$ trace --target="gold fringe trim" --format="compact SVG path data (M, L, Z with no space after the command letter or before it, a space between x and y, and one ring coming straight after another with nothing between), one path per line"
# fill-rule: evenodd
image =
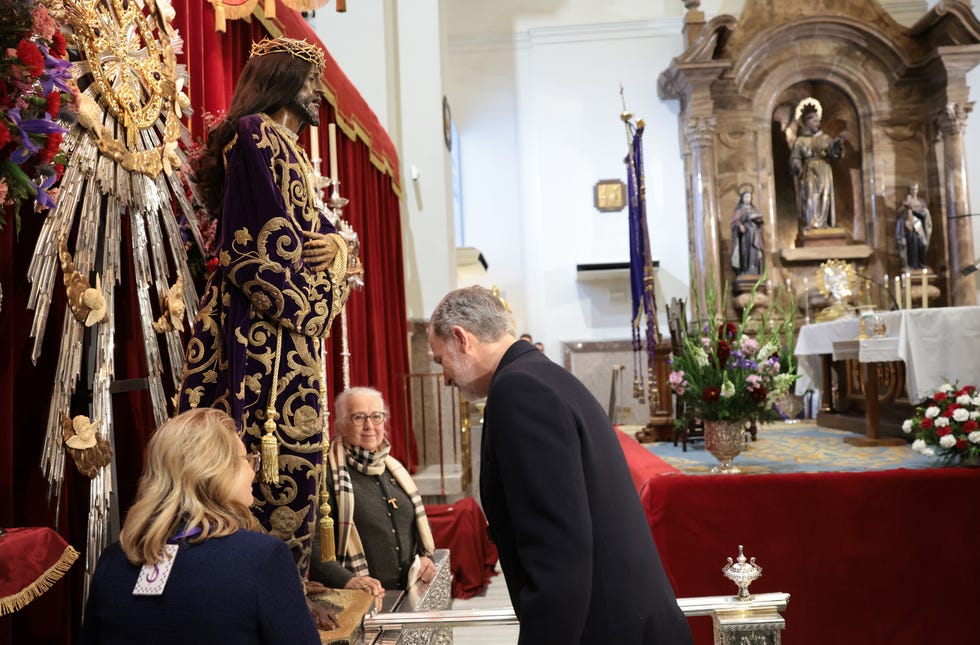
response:
M245 19L250 17L258 4L258 0L250 0L238 5L227 4L220 0L208 0L215 12L215 31L223 33L226 32L226 20L232 20Z
M29 586L17 593L0 599L0 616L7 615L24 607L44 593L65 575L80 554L72 546L68 545L59 560L47 570Z
M310 11L319 9L329 3L329 0L283 0L283 4L288 7L297 11ZM266 16L272 18L271 17L266 11Z

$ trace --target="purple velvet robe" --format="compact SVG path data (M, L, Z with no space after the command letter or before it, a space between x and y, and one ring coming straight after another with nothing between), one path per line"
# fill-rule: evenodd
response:
M206 285L188 347L178 399L178 411L207 405L227 411L236 421L247 450L258 452L275 379L277 392L271 404L278 414L275 433L279 446L279 485L255 482L253 511L264 529L288 542L301 573L308 571L322 458L324 379L322 349L332 321L346 300L345 267L335 265L328 271L312 271L301 258L305 231L336 234L336 230L321 213L315 196L313 167L290 132L264 115L252 115L238 120L237 135L225 150L226 175L220 228L219 265Z

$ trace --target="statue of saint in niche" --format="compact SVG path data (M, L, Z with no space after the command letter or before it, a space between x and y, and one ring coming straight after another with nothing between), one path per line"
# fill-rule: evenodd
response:
M835 226L836 218L834 203L834 183L831 162L838 160L843 156L843 142L840 136L833 138L821 131L822 107L817 99L810 97L801 101L796 110L796 119L800 125L793 142L790 157L790 167L796 181L798 208L802 230L827 228Z
M732 240L732 251L731 258L732 266L736 275L759 275L763 273L764 255L762 232L763 217L754 205L752 187L748 185L739 186L739 201L734 210L731 224Z
M903 271L926 268L926 263L925 257L932 231L932 222L930 213L925 203L918 195L919 188L918 184L913 184L908 187L904 198L897 211L895 233L901 264Z

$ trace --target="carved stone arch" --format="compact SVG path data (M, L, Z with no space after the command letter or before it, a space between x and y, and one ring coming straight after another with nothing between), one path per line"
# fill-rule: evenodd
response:
M774 72L788 64L800 73L805 73L812 68L811 79L814 73L834 70L837 64L843 63L863 69L879 78L868 82L876 91L869 91L869 95L884 93L889 85L897 81L912 64L911 54L900 47L894 36L873 25L846 18L832 18L822 17L802 20L792 23L775 25L761 32L745 45L732 65L733 80L740 94L746 95L755 93L773 85L769 78Z

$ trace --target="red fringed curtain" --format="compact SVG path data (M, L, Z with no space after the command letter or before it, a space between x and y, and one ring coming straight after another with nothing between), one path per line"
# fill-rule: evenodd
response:
M392 410L391 431L392 454L408 465L416 462L414 437L406 438L406 420L402 418L403 378L409 366L399 204L398 163L393 143L349 80L327 53L325 80L329 102L321 111L321 152L328 151L326 123L337 122L341 193L351 201L344 214L361 238L366 287L349 298L348 309L351 385L371 385L383 392ZM49 504L39 462L61 324L49 324L39 365L31 364L29 334L33 312L25 310L29 288L25 276L42 217L24 211L24 228L17 240L11 224L0 233L0 284L3 290L0 323L0 526L54 526L57 514L60 534L79 551L84 551L89 482L68 466L60 510ZM175 24L184 40L184 54L177 59L186 65L191 76L189 93L195 114L190 123L193 137L204 135L203 112L219 114L226 108L253 41L270 34L320 42L298 13L279 3L274 21L229 21L227 34L215 33L213 7L200 0L174 0ZM64 579L24 609L0 619L0 643L67 644L74 642L80 620L84 563L81 557ZM145 390L114 395L119 506L122 517L131 502L143 461L143 448L153 425ZM117 379L139 378L147 373L137 341L137 310L123 290L116 309L134 312L128 320L117 317ZM333 329L333 379L329 385L331 396L342 381L339 324ZM63 293L56 289L52 312L64 311Z

